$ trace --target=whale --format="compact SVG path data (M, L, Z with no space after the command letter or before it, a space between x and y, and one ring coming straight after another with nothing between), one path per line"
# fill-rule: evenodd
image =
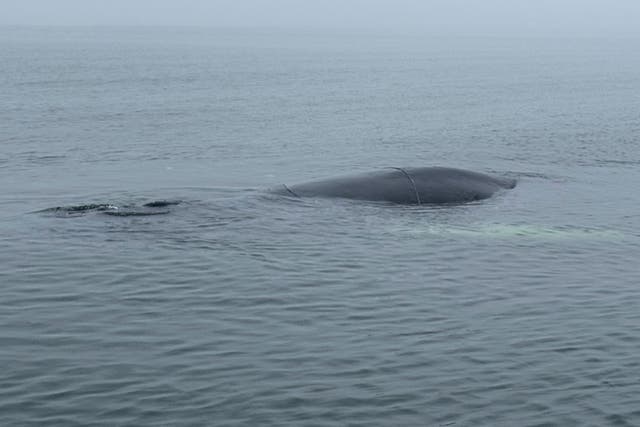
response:
M313 197L328 198L337 198L411 205L450 204L471 202L489 198L499 191L511 189L516 186L516 179L508 177L498 176L456 168L434 166L432 167L392 167L365 173L340 176L292 185L283 184L271 190L276 194L299 198Z

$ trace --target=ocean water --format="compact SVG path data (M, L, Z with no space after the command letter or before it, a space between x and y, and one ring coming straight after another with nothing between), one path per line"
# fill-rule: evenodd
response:
M4 426L142 425L381 426L632 426L640 422L640 40L588 38L465 38L329 32L163 28L20 28L0 27L0 383L0 424ZM268 194L269 187L386 166L453 166L518 178L518 187L488 200L455 206L405 206L341 200L297 199Z

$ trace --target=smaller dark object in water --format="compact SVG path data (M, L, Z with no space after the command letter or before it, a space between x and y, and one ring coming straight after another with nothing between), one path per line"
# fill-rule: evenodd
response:
M105 211L101 213L112 216L119 216L123 217L128 216L143 216L162 215L167 214L170 212L165 210L161 211L139 210L114 210L110 211Z
M160 210L160 208L166 208L182 203L178 200L160 200L146 203L141 206L127 205L119 206L107 203L98 203L67 206L61 206L45 209L38 212L52 212L59 216L82 216L90 212L98 212L106 215L123 217L128 216L139 216L162 215L167 214L171 211L164 209Z
M159 201L154 201L143 204L144 207L158 208L171 206L180 204L182 202L179 200L157 200Z
M116 205L106 204L84 204L86 205L65 206L61 206L49 208L42 211L56 211L72 213L90 211L103 211L111 209L117 209Z

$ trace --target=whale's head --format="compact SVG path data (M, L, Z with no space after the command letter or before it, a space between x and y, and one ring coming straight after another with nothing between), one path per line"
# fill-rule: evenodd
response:
M517 181L515 178L501 177L494 177L498 182L500 186L506 189L513 189L517 185Z

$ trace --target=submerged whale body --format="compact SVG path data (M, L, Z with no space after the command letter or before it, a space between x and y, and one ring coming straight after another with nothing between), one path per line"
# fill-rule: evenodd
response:
M273 191L278 194L299 197L324 197L376 201L385 201L400 204L440 204L469 202L489 198L499 190L515 188L516 180L511 178L493 176L481 173L460 169L441 167L420 167L418 168L389 168L374 172L315 181L289 186L283 185Z

